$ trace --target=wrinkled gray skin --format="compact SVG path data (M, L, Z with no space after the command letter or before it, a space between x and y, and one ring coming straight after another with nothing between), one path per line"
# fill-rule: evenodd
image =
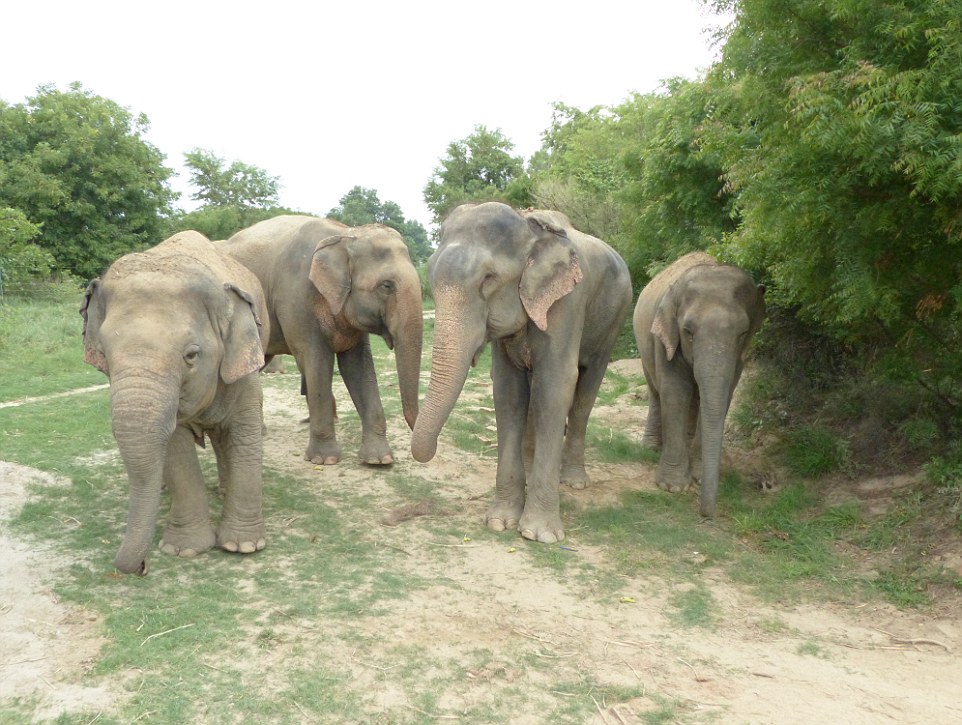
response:
M222 254L200 233L182 232L145 252L123 256L88 287L81 313L84 317L84 360L109 376L113 432L128 475L130 495L126 533L114 563L121 572L147 574L147 552L155 531L163 484L170 491L171 509L159 548L169 554L192 557L217 545L231 552L250 553L265 547L265 527L262 512L262 396L258 371L264 365L263 348L268 338L266 303L258 281L246 268ZM211 439L217 458L220 482L225 497L221 521L215 533L210 521L206 488L194 444L203 444L205 434Z
M255 273L264 288L271 320L271 336L266 356L293 354L304 379L310 420L310 438L304 458L316 464L336 464L343 454L335 433L336 416L332 387L335 356L340 373L363 423L360 459L367 464L389 464L395 461L386 436L386 424L369 342L369 333L381 335L395 352L400 395L405 419L412 429L418 413L419 380L423 330L420 281L401 235L384 225L368 225L352 228L334 220L297 215L287 215L265 220L234 235L220 247Z
M551 544L565 537L559 510L559 482L582 488L589 482L584 465L585 434L588 418L621 326L632 305L628 269L618 254L602 241L573 229L564 214L545 211L518 212L498 202L456 207L440 227L440 245L429 261L429 274L436 310L430 381L412 437L412 454L421 463L435 456L438 435L459 396L469 371L487 341L492 343L492 375L498 439L498 462L495 497L486 514L487 527L497 531L519 529L523 537Z
M648 415L643 443L662 450L655 483L667 491L685 491L694 478L701 478L700 513L708 518L715 514L724 424L733 393L741 374L745 355L754 334L762 324L765 312L764 287L756 284L748 274L735 266L723 265L703 252L688 253L653 278L641 293L634 312L633 326L650 394Z

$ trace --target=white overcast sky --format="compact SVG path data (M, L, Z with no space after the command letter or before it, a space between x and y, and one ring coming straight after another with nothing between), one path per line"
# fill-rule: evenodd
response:
M0 99L14 105L33 95L40 84L54 84L63 91L71 81L149 118L148 140L166 156L166 164L180 174L172 181L183 208L192 208L182 154L195 147L260 167L281 179L281 204L308 213L325 214L355 185L376 189L380 200L398 203L406 217L431 226L421 192L451 142L467 137L477 124L501 130L525 161L540 146L555 100L580 108L618 104L634 92L654 92L662 80L676 76L695 78L710 65L717 52L709 32L721 22L696 0L478 0L471 2L352 0L272 0L258 2L209 0L96 0L92 2L32 0L5 6L0 41Z

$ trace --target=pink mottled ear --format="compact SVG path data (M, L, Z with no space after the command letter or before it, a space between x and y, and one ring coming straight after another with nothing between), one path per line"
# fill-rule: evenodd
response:
M107 362L99 344L100 327L103 320L103 305L100 292L100 278L95 278L87 286L80 312L83 318L84 362L95 367L107 375Z
M224 288L230 299L230 319L224 339L225 352L220 367L220 378L227 384L235 382L245 376L261 369L264 365L264 352L261 343L259 327L260 322L256 314L254 299L249 293L227 282Z
M665 349L667 360L672 360L680 342L680 335L677 320L677 308L670 288L663 297L656 309L650 332L661 342Z
M547 312L554 303L571 292L582 281L583 276L578 255L564 231L547 225L536 219L529 218L529 224L537 237L522 274L520 285L520 298L528 316L541 331L547 330Z
M309 274L310 280L328 303L334 316L339 314L351 290L352 281L348 245L355 237L340 235L324 238L316 245Z

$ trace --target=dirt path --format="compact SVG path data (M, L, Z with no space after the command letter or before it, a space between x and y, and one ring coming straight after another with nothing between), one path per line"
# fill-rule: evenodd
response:
M647 695L616 705L596 700L598 725L639 723L669 702L680 703L678 721L697 723L962 723L962 622L957 611L905 612L886 605L814 606L787 601L767 605L728 582L720 570L707 576L718 624L710 629L680 626L668 603L686 586L643 577L625 578L619 599L588 596L592 582L570 586L511 550L512 539L493 545L437 542L416 520L374 531L377 541L400 552L399 566L441 582L390 604L390 616L359 617L354 624L372 645L359 651L356 638L325 654L351 672L356 686L375 688L385 709L404 704L404 694L384 684L398 647L419 643L441 660L460 661L477 649L497 653L489 664L467 672L464 688L442 694L438 709L455 714L510 687L531 688L531 706L510 722L540 724L538 700L567 694L544 691L555 682L583 680L642 689ZM82 687L76 679L97 657L103 630L96 614L57 602L48 583L66 561L53 550L31 548L12 537L5 523L25 499L26 487L52 481L50 475L0 462L0 691L0 700L26 696L38 699L37 717L106 707L122 695L103 687ZM480 526L494 477L494 455L465 463L465 454L441 442L438 458L426 467L414 463L405 449L408 434L403 424L390 430L399 468L432 484L467 534ZM295 474L319 490L332 482L300 458L304 435L302 402L277 389L266 389L267 466ZM650 466L641 463L590 467L593 484L588 490L563 492L578 506L614 499L626 489L652 485ZM375 505L384 506L384 495L370 469L345 460L336 467L336 484L370 492ZM524 656L553 662L551 679L519 663ZM609 553L587 545L571 553L589 562L603 561ZM597 416L615 421L626 414L615 407L598 409ZM265 669L283 663L284 650L268 654L277 661L252 663ZM455 547L440 570L435 546ZM345 393L339 393L339 406L349 406Z

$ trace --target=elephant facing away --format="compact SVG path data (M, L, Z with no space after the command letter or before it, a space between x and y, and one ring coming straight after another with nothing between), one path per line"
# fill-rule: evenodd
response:
M648 415L643 443L662 450L655 483L667 491L684 491L696 477L701 479L700 513L707 518L715 514L725 419L752 337L762 324L765 315L764 288L738 267L721 264L704 252L693 252L682 257L653 278L640 294L633 317L633 326L650 394Z
M519 212L501 203L465 204L454 209L440 227L440 244L428 263L436 312L430 381L412 437L413 458L424 463L435 456L438 436L461 392L469 369L487 342L492 342L492 378L498 442L498 460L495 497L486 514L486 524L495 531L518 529L525 538L550 544L564 538L559 505L559 483L581 488L588 484L584 455L587 422L619 332L630 309L632 294L628 269L619 255L604 242L574 229L564 214L548 211Z
M125 255L88 286L81 312L84 318L84 359L109 377L113 432L128 475L130 494L126 533L114 563L121 572L147 574L147 552L155 531L163 484L170 491L171 509L159 547L165 553L191 557L216 545L233 552L252 553L265 547L265 527L262 511L262 395L258 371L264 364L263 350L269 336L266 302L257 278L237 262L222 254L204 235L187 230L144 252ZM206 488L194 444L204 445L204 435L209 436L217 458L219 476L225 499L220 523L215 533L210 522Z
M412 429L417 416L423 327L420 280L402 238L393 228L375 224L352 228L334 220L301 215L283 215L263 221L238 232L220 246L225 252L251 270L260 281L267 297L271 334L266 356L292 354L302 374L310 419L310 436L304 459L317 464L336 464L343 454L335 435L335 409L332 388L335 357L342 377L359 414L362 426L361 461L370 464L389 464L395 461L386 436L386 425L368 335L379 334L395 352L400 395L405 419Z

